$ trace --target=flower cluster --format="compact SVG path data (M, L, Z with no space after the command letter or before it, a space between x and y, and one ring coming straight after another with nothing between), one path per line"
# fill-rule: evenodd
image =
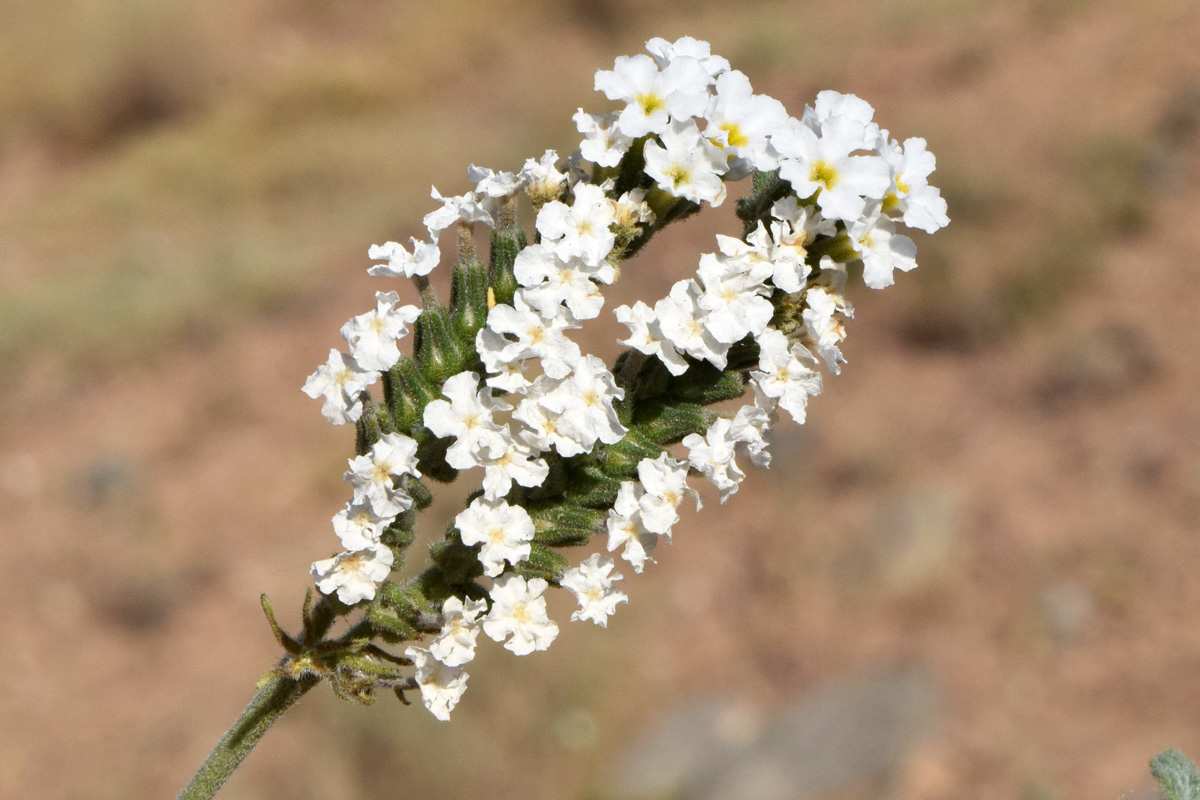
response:
M572 618L603 626L626 597L613 555L641 574L660 538L670 539L686 497L701 498L688 482L692 475L707 479L724 503L746 477L738 458L766 467L771 430L783 413L803 424L809 399L822 391L821 362L835 375L845 362L840 349L852 308L844 296L851 268L860 265L866 286L881 289L915 266L915 245L896 225L933 232L948 223L945 202L927 180L935 165L923 139L895 140L873 121L873 108L857 97L826 91L796 119L774 98L753 93L749 79L699 40L648 41L648 54L621 58L595 76L595 88L620 106L608 114L576 113L580 150L564 161L552 150L513 173L469 167L473 190L452 198L432 193L440 206L424 217L425 237L370 247L371 275L412 278L422 293L422 307L400 304L397 292L377 293L375 310L349 320L341 331L349 352L334 351L303 387L333 424L356 424L359 451L346 474L354 496L332 521L345 551L311 566L319 592L367 611L362 630L391 643L414 641L394 663L413 671L408 683L384 680L378 647L365 657L360 635L337 675L368 683L420 689L425 706L445 720L463 693L480 632L519 656L548 648L560 630L547 614L544 593L554 585L569 589L579 604ZM658 302L616 307L612 313L628 330L625 352L612 367L581 350L570 334L604 311L603 288L618 279L619 266L666 224L726 199L728 184L752 176L749 195L738 203L742 236L718 236L715 251L701 255L694 276L680 280ZM394 582L431 480L445 481L477 468L481 487L431 552L432 566L415 578ZM459 241L449 308L437 300L426 277L442 262L440 236L453 227ZM608 554L593 553L573 565L556 550L605 536ZM524 193L536 210L533 244L515 222L516 198ZM491 266L475 258L474 228L492 227ZM712 412L707 405L740 397L749 399L734 411ZM415 332L411 359L399 351L411 326ZM382 398L374 399L369 388L382 381Z

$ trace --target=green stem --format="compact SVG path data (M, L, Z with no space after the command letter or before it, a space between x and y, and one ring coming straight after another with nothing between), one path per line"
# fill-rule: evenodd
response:
M284 677L273 677L263 685L235 723L219 742L192 779L178 795L176 800L210 800L273 724L310 689L320 681L316 676L308 676L298 680Z

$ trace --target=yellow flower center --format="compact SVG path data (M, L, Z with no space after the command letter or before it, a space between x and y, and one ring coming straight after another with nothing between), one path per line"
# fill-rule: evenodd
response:
M646 116L650 116L656 112L661 110L665 110L665 102L663 98L654 93L636 95L636 101L639 105Z
M749 144L749 139L735 122L726 121L721 123L718 127L727 133L727 144L732 147L743 148Z
M826 188L832 190L838 181L839 177L838 173L835 167L824 160L820 160L813 163L810 168L810 181L821 184Z
M682 185L690 182L691 178L691 172L680 164L673 164L664 174L673 181L673 188L678 188Z

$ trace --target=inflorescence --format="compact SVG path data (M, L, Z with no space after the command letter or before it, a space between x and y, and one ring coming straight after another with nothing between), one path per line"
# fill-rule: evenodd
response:
M303 387L330 422L357 426L357 454L345 475L354 496L332 521L345 552L311 565L320 600L306 603L302 640L283 633L263 600L277 636L289 652L275 674L321 676L340 694L370 702L376 689L419 689L426 708L445 720L462 695L480 631L519 656L549 647L559 633L542 596L552 585L569 589L580 605L571 618L603 625L626 598L613 557L598 552L574 562L560 552L606 536L605 547L641 574L659 540L670 537L684 499L700 497L686 482L694 474L711 481L724 503L745 477L736 457L766 467L771 429L783 412L803 424L808 400L822 391L819 360L836 375L845 361L839 349L852 308L844 296L849 266L860 262L865 285L878 290L916 266L914 242L896 231L897 222L931 233L948 224L945 202L927 180L936 163L920 137L899 143L873 121L873 108L855 96L825 90L797 119L769 95L753 94L749 80L700 40L648 41L649 55L616 58L613 69L596 72L595 88L622 107L609 114L576 113L580 150L563 161L551 150L516 174L469 167L474 191L448 198L424 218L426 238L370 247L371 275L412 279L422 306L402 305L398 292L376 292L376 307L341 327L349 353L334 350ZM717 251L701 255L696 276L678 281L661 300L613 309L630 334L611 370L568 336L603 310L602 288L618 279L620 266L664 226L725 200L728 182L750 178L750 193L736 204L744 235L717 237ZM417 514L432 501L427 481L447 482L471 469L483 470L481 488L430 552L430 566L415 577L393 580L413 540ZM441 234L456 228L457 250L448 305L440 302L426 277L442 263ZM516 220L522 193L537 213L533 244ZM492 229L489 265L477 257L473 231L480 223ZM355 611L364 613L343 637L324 640L333 620ZM707 408L749 394L736 413ZM383 647L421 641L395 656ZM411 356L398 345L412 331Z

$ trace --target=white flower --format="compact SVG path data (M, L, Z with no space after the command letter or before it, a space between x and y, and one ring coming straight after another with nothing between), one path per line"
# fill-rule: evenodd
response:
M805 295L806 307L802 313L807 338L834 374L840 374L841 365L846 362L839 348L840 343L845 337L845 331L841 320L835 314L840 310L837 298L823 287L811 287Z
M582 445L559 430L560 413L551 409L546 402L547 398L551 398L566 379L553 379L541 374L529 387L526 394L511 416L523 425L517 436L533 450L541 453L553 449L566 458L588 451ZM561 407L561 401L554 401L553 405Z
M779 175L791 183L798 197L807 197L817 192L816 202L825 217L853 223L862 215L868 199L882 199L892 179L887 163L877 156L850 155L863 147L864 127L861 122L836 114L823 122L819 133L790 117L786 125L772 137L772 143L781 155Z
M499 360L510 361L520 358L536 357L540 359L545 373L556 378L566 377L581 355L578 345L566 338L564 331L580 326L561 315L553 318L544 317L526 302L522 293L518 290L513 305L499 304L490 309L487 320L487 329L502 334L512 334L517 339L495 356ZM482 328L477 338L477 349L484 355L481 338L485 338ZM488 363L489 372L497 371Z
M688 368L687 360L666 337L661 328L656 312L639 299L633 307L621 306L614 310L615 315L619 321L629 329L630 335L628 339L618 341L647 355L658 357L672 375L682 375Z
M624 398L624 390L616 386L614 377L599 358L589 354L582 359L568 377L541 400L541 405L559 415L556 424L558 433L571 439L582 448L581 452L590 452L597 440L607 444L614 444L620 441L628 431L620 422L612 403Z
M892 185L884 200L884 210L889 213L899 212L906 225L932 233L949 224L946 200L942 198L938 189L928 184L928 176L934 171L936 164L935 156L928 152L925 139L915 137L907 139L902 147L894 140L890 140L886 131L880 133L880 155L891 167L893 175Z
M395 517L391 516L382 516L376 513L368 499L364 498L358 501L352 501L332 518L333 527L343 546L348 551L363 550L378 544L383 532Z
M529 556L534 535L534 525L527 511L522 506L511 506L502 500L490 502L478 497L462 512L455 517L455 524L463 543L469 546L482 545L479 555L485 574L491 577L501 575L506 561L515 565Z
M708 361L720 369L725 369L729 344L718 341L706 325L706 313L697 303L702 291L696 280L686 279L674 284L668 296L658 301L654 309L660 330L667 341L677 350L695 358Z
M369 275L387 277L411 277L428 275L440 262L440 252L435 238L428 241L420 241L410 236L412 249L411 253L397 242L387 242L383 245L373 245L369 248L368 257L372 260L388 260L387 265L374 265L367 270Z
M614 613L617 604L629 602L626 594L613 586L614 582L624 580L619 573L612 572L615 566L613 559L599 554L594 554L577 567L566 571L559 584L573 593L580 605L580 609L572 613L571 621L590 620L602 627L607 627L607 619Z
M547 649L558 634L558 626L547 617L546 602L542 595L549 585L541 578L527 579L509 572L496 579L490 593L493 602L491 610L483 622L484 632L495 641L500 642L508 639L504 647L517 655L526 655L535 651Z
M364 369L351 357L331 349L327 363L318 368L305 382L302 391L311 398L324 397L322 415L335 425L358 422L363 410L361 393L380 378L380 372Z
M520 485L529 488L540 486L549 474L548 466L544 460L536 457L530 447L513 439L506 424L502 430L502 436L497 438L495 445L489 448L483 461L485 473L482 483L485 498L489 500L498 500L510 492L514 481Z
M373 446L369 454L349 460L350 470L344 476L354 487L354 503L368 501L376 514L382 517L393 517L411 507L412 499L400 488L395 485L393 479L407 475L421 477L417 467L415 440L402 434L390 433L384 435Z
M574 116L578 131L586 137L580 145L580 152L584 158L600 166L607 167L616 167L634 140L620 132L616 126L617 114L588 114L581 107Z
M422 310L413 305L398 306L399 298L396 292L376 292L377 305L376 310L354 317L342 326L341 334L350 346L352 356L362 368L370 370L387 371L399 361L400 353L397 342L408 334L408 325L414 323L420 316Z
M482 361L489 376L485 382L490 387L503 391L523 393L531 383L525 375L527 367L526 359L519 344L510 340L497 331L484 327L476 335L476 350Z
M431 196L442 203L442 207L426 215L422 221L429 231L431 238L435 239L440 232L459 222L468 224L481 222L493 227L495 222L486 204L479 201L475 194L471 192L459 196L443 197L434 186L431 192Z
M752 462L759 467L770 467L771 455L768 449L772 417L767 411L755 405L744 405L739 409L731 423L729 435L733 440L744 446Z
M808 397L819 394L822 387L820 374L812 368L817 363L810 352L798 343L789 347L787 337L778 330L769 329L758 338L760 349L759 370L751 372L751 376L762 395L774 401L791 415L798 424L804 424Z
M455 437L456 441L447 449L446 462L455 469L465 469L481 465L486 458L483 452L498 446L497 439L502 429L493 419L493 412L510 410L511 406L492 396L489 389L480 387L478 374L464 371L449 378L443 385L443 396L450 400L435 399L426 405L423 417L424 425L438 437Z
M704 327L720 343L728 345L739 341L748 335L757 336L765 330L774 313L768 289L745 260L708 253L701 256L698 274L704 289L697 299L697 305L707 313L704 319Z
M638 475L644 494L638 499L642 523L648 531L669 537L672 528L679 519L677 510L685 494L690 494L695 498L697 510L701 507L699 495L686 484L688 465L673 458L666 452L655 459L642 459L638 465Z
M471 661L474 657L477 639L480 628L479 615L487 610L487 601L469 599L465 601L453 595L442 604L442 627L438 636L431 641L429 651L439 662L450 667L461 666Z
M703 114L708 102L711 75L696 59L686 56L674 58L661 72L653 59L646 55L618 56L611 71L599 70L595 76L595 89L604 93L610 100L622 101L628 104L620 111L616 125L622 134L634 138L664 131L672 118L684 120Z
M704 436L693 433L683 438L682 443L689 451L688 460L691 467L699 471L721 492L720 498L722 505L735 492L745 475L735 461L737 441L731 435L732 421L725 418L719 418L712 423Z
M519 253L514 264L514 275L523 288L522 297L547 320L561 315L561 306L565 306L576 320L592 319L599 315L604 299L593 278L601 274L611 279L612 267L606 264L607 270L588 265L581 257L562 256L550 243L529 245ZM555 203L548 203L543 209L548 208Z
M595 267L601 265L613 248L616 238L610 227L616 218L615 204L608 198L600 187L592 184L577 184L574 188L574 201L570 206L558 201L551 201L542 206L537 215L536 228L541 233L543 242L551 242L556 253L564 260L573 257L581 258L587 265Z
M769 244L765 251L773 266L772 283L786 292L792 293L802 291L811 269L807 263L808 247L820 236L835 236L837 232L835 221L824 219L817 210L800 204L794 196L790 195L774 203L770 212L774 218L770 226ZM760 233L761 229L751 234L751 241L760 242L767 238Z
M697 203L708 202L715 207L721 204L726 196L726 188L721 176L728 171L727 158L723 151L702 135L693 120L675 120L661 132L662 146L652 139L647 141L644 148L646 174L655 179L659 187L673 196L685 198Z
M528 159L519 175L519 179L523 182L526 192L534 203L536 207L557 197L563 183L567 178L566 174L559 171L556 166L558 159L556 151L547 149L540 160Z
M916 268L916 245L909 237L894 233L896 224L889 218L882 215L877 203L868 212L867 216L849 226L848 235L852 246L862 259L864 267L863 272L864 283L870 288L881 289L893 284L893 270L909 271Z
M874 109L864 100L852 94L844 94L831 90L824 90L817 94L814 108L805 107L802 120L815 131L820 131L821 127L832 117L838 116L847 118L862 125L862 138L858 148L869 149L879 136L879 127L873 121Z
M769 135L782 127L788 116L782 102L768 96L753 94L749 78L739 71L728 71L716 79L716 94L711 100L705 115L707 122L704 135L722 147L730 161L736 159L744 163L732 168L729 178L735 180L746 176L753 170L769 171L778 167L778 156L769 144Z
M428 650L414 646L405 649L405 656L412 660L416 668L415 679L420 689L423 704L440 721L448 721L451 711L458 703L466 689L468 675L461 666L451 666L437 660Z
M490 169L478 167L472 163L468 167L468 178L476 185L475 192L477 196L497 200L511 196L522 188L522 179L510 172L503 172L497 173Z
M326 595L336 592L339 600L346 605L351 605L374 598L378 584L387 578L394 562L393 552L381 543L359 551L342 553L332 558L314 562L311 567L311 574L319 590Z
M711 55L711 43L688 36L684 36L671 43L660 37L655 37L646 42L645 48L654 58L660 68L664 68L677 58L691 58L697 60L713 78L730 69L729 63L724 57Z
M653 561L648 555L656 546L659 536L647 530L642 521L640 501L644 494L642 487L636 481L626 481L621 484L613 508L608 512L607 527L608 534L607 547L609 553L623 547L622 558L631 563L636 573L641 574L647 561Z
M623 194L615 201L616 215L616 226L619 231L631 232L635 228L639 228L643 225L654 221L654 214L645 199L645 189L635 188Z

